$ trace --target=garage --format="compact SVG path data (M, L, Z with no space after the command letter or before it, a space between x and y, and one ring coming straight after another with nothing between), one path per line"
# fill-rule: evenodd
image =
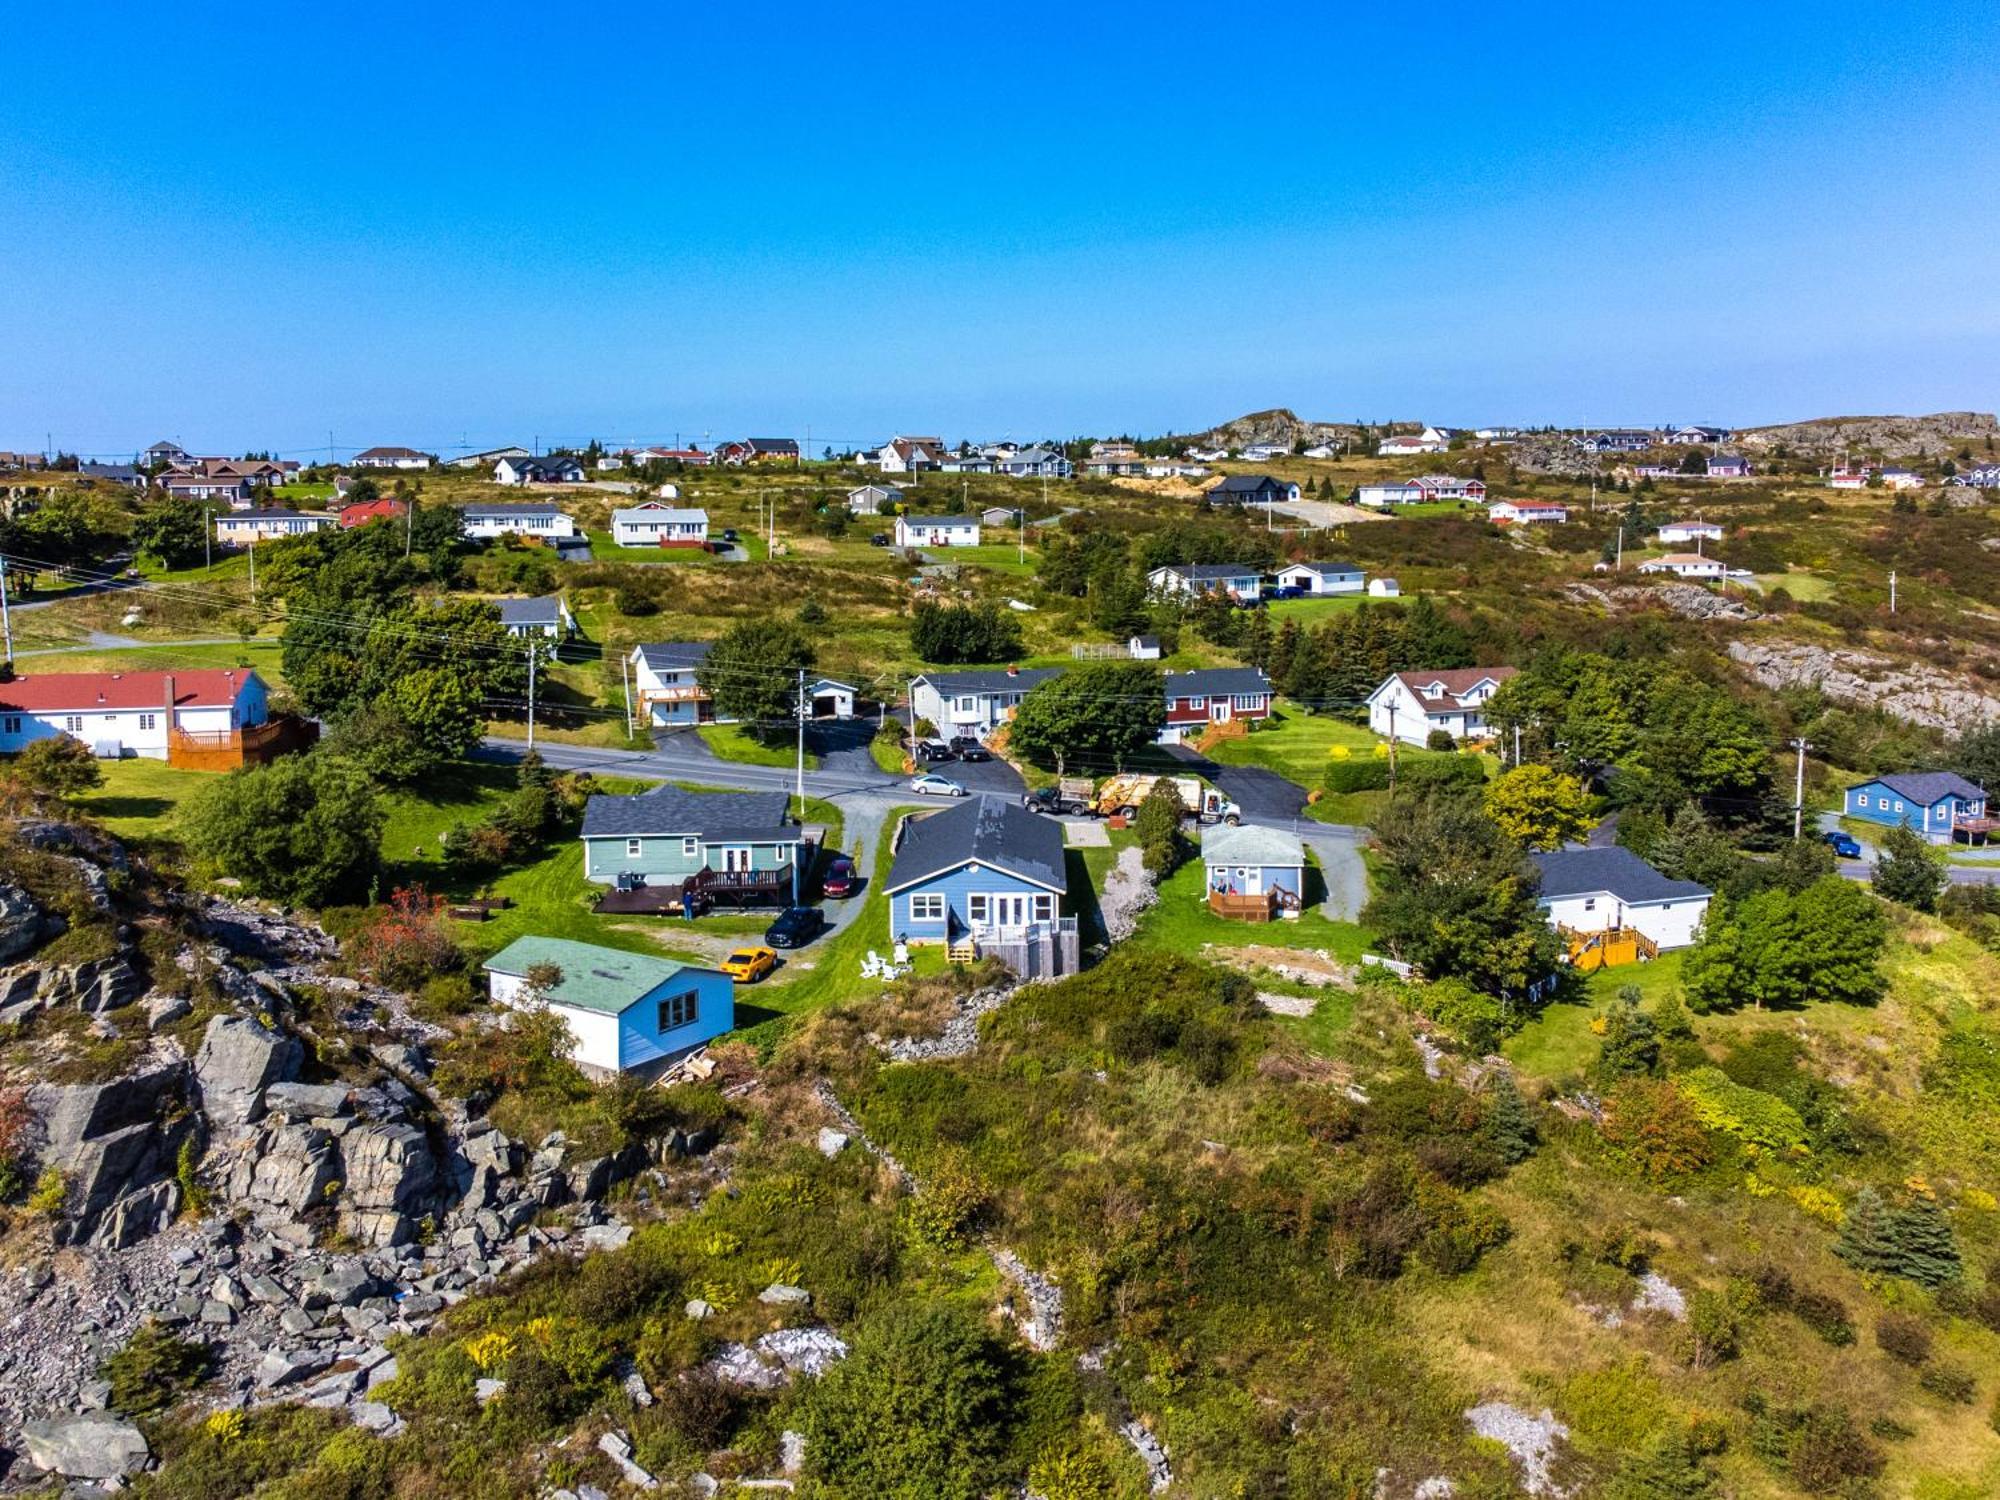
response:
M826 678L821 678L810 685L811 716L816 719L851 719L855 713L856 690L854 686Z

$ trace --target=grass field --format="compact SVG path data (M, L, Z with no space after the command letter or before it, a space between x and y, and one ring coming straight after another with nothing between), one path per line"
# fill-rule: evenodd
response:
M1627 984L1638 988L1648 1010L1678 991L1682 953L1676 950L1650 962L1598 970L1585 979L1584 998L1577 1003L1553 1005L1506 1042L1502 1052L1526 1074L1552 1081L1580 1074L1596 1058L1600 1039L1590 1028L1592 1020L1603 1013Z
M1398 605L1398 600L1370 599L1361 593L1328 597L1273 600L1266 605L1267 613L1274 626L1289 620L1304 628L1314 627L1336 616L1352 612L1364 603L1375 605Z
M1200 956L1205 948L1251 945L1324 951L1345 963L1357 963L1369 943L1369 934L1357 924L1328 920L1312 905L1295 920L1253 924L1215 916L1204 900L1206 885L1205 868L1198 857L1181 866L1160 887L1160 900L1143 915L1133 941L1139 944L1190 956ZM1115 855L1115 849L1085 851L1086 855ZM1318 871L1308 871L1309 896ZM1093 870L1093 883L1101 883L1102 875ZM1109 859L1094 862L1108 869Z
M719 759L742 764L776 767L794 767L797 762L797 749L791 745L767 745L752 737L738 725L708 724L699 727L697 733ZM808 750L804 755L807 770L818 769L819 757Z
M283 682L281 646L276 639L253 637L248 643L236 640L206 645L146 646L105 650L68 650L27 658L24 672L60 673L254 668L269 686L276 687Z

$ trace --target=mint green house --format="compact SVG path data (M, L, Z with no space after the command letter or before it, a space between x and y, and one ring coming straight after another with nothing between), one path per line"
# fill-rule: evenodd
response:
M798 879L809 862L810 847L803 829L787 817L789 798L782 792L695 792L664 786L639 795L597 795L588 800L582 826L585 877L593 883L699 894L735 904L791 904L798 899Z

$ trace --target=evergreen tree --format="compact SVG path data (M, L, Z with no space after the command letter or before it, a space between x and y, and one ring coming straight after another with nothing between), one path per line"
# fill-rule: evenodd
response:
M1902 1277L1933 1287L1958 1279L1963 1264L1949 1223L1932 1198L1920 1194L1901 1206L1891 1206L1872 1188L1863 1189L1851 1204L1834 1252L1858 1270Z
M1659 1039L1654 1018L1640 1008L1640 991L1636 986L1626 985L1620 989L1617 1000L1607 1017L1596 1068L1599 1078L1609 1084L1622 1078L1637 1075L1651 1075L1658 1070L1660 1056Z
M1488 1110L1484 1123L1484 1132L1488 1142L1500 1158L1510 1166L1529 1159L1539 1145L1539 1133L1533 1113L1517 1087L1510 1071L1502 1069L1494 1072L1488 1085Z
M1899 824L1882 838L1880 856L1871 876L1872 887L1883 897L1920 911L1933 911L1947 878L1946 864L1920 835L1906 825Z

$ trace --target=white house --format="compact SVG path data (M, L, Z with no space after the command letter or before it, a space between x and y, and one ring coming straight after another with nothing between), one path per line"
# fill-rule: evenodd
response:
M1259 570L1247 565L1219 564L1164 565L1147 573L1148 590L1158 595L1192 597L1215 593L1225 593L1241 603L1254 603L1262 597L1262 576Z
M1443 445L1428 444L1420 435L1393 435L1381 439L1378 445L1378 455L1383 456L1404 456L1443 451Z
M846 504L850 515L878 515L885 507L900 505L903 499L903 492L895 486L866 484L847 491Z
M295 511L279 508L239 510L215 516L213 527L214 540L225 545L245 545L303 535L337 526L337 518L331 514Z
M552 502L478 502L465 505L461 511L463 534L470 539L488 539L510 534L543 539L574 537L577 533L574 521Z
M1260 443L1247 446L1242 451L1242 456L1246 461L1261 462L1288 456L1291 450L1289 444L1281 443Z
M1724 529L1720 524L1697 520L1673 521L1660 527L1656 534L1656 540L1662 544L1720 540L1724 534Z
M822 677L807 685L807 700L812 718L831 718L845 720L855 718L857 691L856 686L827 677Z
M1553 926L1584 934L1634 929L1664 950L1693 945L1713 893L1693 881L1669 879L1625 847L1611 846L1539 853L1531 856L1542 876L1538 904Z
M883 474L900 474L939 469L943 461L943 443L935 437L911 437L897 436L874 452L873 461Z
M1670 573L1685 579L1720 579L1726 574L1725 566L1720 560L1695 553L1671 553L1659 558L1642 562L1637 571L1647 574Z
M33 741L67 734L107 759L130 755L160 760L169 759L168 725L187 734L225 737L266 722L269 715L267 687L253 669L204 670L26 674L0 684L0 753L16 753Z
M911 683L911 699L917 719L929 721L939 736L968 735L982 740L1009 718L1031 689L1062 674L1060 668L1022 669L1012 667L1002 670L980 670L926 674Z
M1871 471L1864 467L1857 469L1837 469L1829 476L1828 483L1832 488L1857 490L1865 488Z
M1513 667L1496 667L1397 673L1386 679L1367 699L1370 728L1376 733L1422 747L1432 732L1441 729L1457 742L1484 737L1488 728L1481 709L1501 684L1516 674Z
M1358 486L1355 495L1356 504L1371 508L1388 508L1400 505L1421 503L1425 498L1423 490L1412 482L1389 482Z
M905 514L895 518L893 545L900 547L936 547L977 546L980 541L980 523L975 516L915 516Z
M709 517L704 509L672 507L656 501L649 501L634 507L616 509L612 515L614 539L617 545L627 547L706 548L708 540Z
M647 643L635 646L627 658L632 672L632 702L641 721L656 728L732 721L715 715L710 695L698 680L698 670L712 647L711 641Z
M384 446L366 449L355 454L351 463L356 467L408 470L428 470L433 462L431 455L405 447Z
M551 455L543 457L504 458L496 463L493 476L496 483L516 487L531 484L576 484L585 482L585 471L577 459L568 455Z
M1894 490L1921 488L1925 483L1923 476L1906 468L1892 467L1881 470L1881 478L1885 487Z
M1015 477L1041 477L1066 479L1072 476L1073 467L1070 461L1057 451L1041 447L1028 447L998 461L998 472Z
M570 1060L599 1074L614 1074L679 1056L734 1027L734 981L722 971L669 959L550 937L524 935L484 962L492 1001L514 1009L547 1009L562 1018L571 1039Z
M1276 581L1280 588L1299 588L1312 595L1358 594L1364 590L1365 571L1357 565L1341 562L1299 562L1288 565L1277 572Z
M1134 660L1158 660L1162 658L1162 646L1158 637L1150 634L1130 637L1127 643L1127 655Z
M463 469L485 468L505 459L524 459L532 456L527 448L518 446L506 446L489 450L465 454L450 460L451 467Z
M1523 501L1500 501L1488 507L1487 518L1496 524L1565 524L1569 513L1565 506L1550 503Z
M942 473L975 473L988 474L996 472L997 462L995 458L983 453L953 454L947 455L940 466Z
M1326 460L1336 457L1339 451L1333 445L1322 443L1306 448L1302 456L1312 459Z
M1398 580L1392 577L1380 576L1369 581L1366 591L1370 597L1400 597L1400 586Z
M575 620L560 594L533 598L510 598L496 601L502 625L508 635L519 640L537 636L559 640L566 639L575 633Z

